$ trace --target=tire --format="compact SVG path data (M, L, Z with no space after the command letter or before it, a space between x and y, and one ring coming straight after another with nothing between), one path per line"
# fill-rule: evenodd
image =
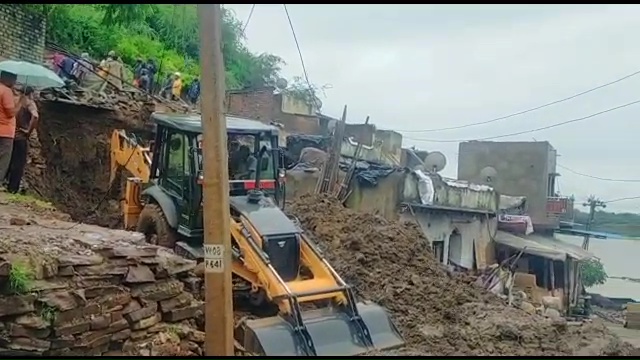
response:
M140 214L137 226L137 231L143 233L147 242L151 244L173 249L178 239L178 236L175 230L170 227L160 206L156 204L151 203L145 205Z

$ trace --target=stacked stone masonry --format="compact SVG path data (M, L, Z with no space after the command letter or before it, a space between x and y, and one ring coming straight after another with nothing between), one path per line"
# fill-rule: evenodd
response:
M0 4L0 58L7 59L26 61L37 63L42 63L45 45L46 25L46 21L42 15L24 8L24 5L12 4Z
M194 262L180 258L168 251L154 246L140 245L122 245L123 239L116 240L105 238L101 240L77 237L72 240L86 249L84 253L71 253L44 261L34 272L36 279L28 292L0 296L0 355L10 356L25 355L37 356L146 355L202 355L203 331L203 303L192 296L200 293L202 280L193 275ZM0 255L3 259L0 263L0 280L5 286L10 280L12 264L8 256ZM125 232L115 232L120 234L137 235Z

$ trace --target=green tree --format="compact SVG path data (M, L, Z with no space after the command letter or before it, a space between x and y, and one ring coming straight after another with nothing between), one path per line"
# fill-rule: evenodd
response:
M115 50L125 63L131 67L137 58L153 58L161 67L161 76L177 71L183 72L186 82L199 75L199 44L197 10L196 5L132 4L92 4L64 5L58 4L36 5L23 5L31 10L44 14L47 18L47 40L75 53L88 52L95 59L102 59L111 50ZM223 8L222 47L225 63L227 89L235 89L269 85L274 85L281 76L280 71L285 62L276 55L267 53L257 54L250 51L246 46L242 22L235 17L231 10ZM295 93L316 93L315 87L303 86L290 89Z
M582 276L582 281L583 285L587 288L597 285L600 285L605 283L608 277L603 265L600 260L595 259L591 259L580 263L580 267Z

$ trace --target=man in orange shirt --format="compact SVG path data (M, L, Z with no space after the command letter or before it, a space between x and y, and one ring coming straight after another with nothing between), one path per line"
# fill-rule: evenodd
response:
M27 161L29 138L37 125L39 114L34 99L34 89L27 85L21 96L19 108L16 114L16 125L15 136L13 142L13 147L9 169L7 173L7 189L9 193L17 193L20 189L21 182Z
M17 78L16 74L3 71L0 74L0 179L4 179L7 173L11 159L16 123L15 115L19 106L18 102L19 98L14 97L13 91Z

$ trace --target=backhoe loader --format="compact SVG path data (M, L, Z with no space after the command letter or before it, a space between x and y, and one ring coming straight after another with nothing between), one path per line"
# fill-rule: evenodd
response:
M276 316L246 321L235 337L248 351L269 356L353 356L371 351L401 347L405 342L384 308L372 303L357 303L353 291L336 272L313 243L305 236L295 220L286 216L280 207L284 205L284 170L280 168L277 127L252 120L227 116L227 134L229 141L231 229L234 283L244 284L234 287L234 292L246 292L251 304L262 309L270 307L278 308ZM122 207L125 227L143 233L148 242L174 249L179 255L201 261L203 257L202 178L202 130L200 116L154 113L151 118L155 126L155 139L150 147L145 147L132 136L121 130L113 131L111 147L111 181L118 170L124 168L134 176L127 179ZM254 164L241 171L230 168L239 159ZM237 156L239 146L246 152Z

